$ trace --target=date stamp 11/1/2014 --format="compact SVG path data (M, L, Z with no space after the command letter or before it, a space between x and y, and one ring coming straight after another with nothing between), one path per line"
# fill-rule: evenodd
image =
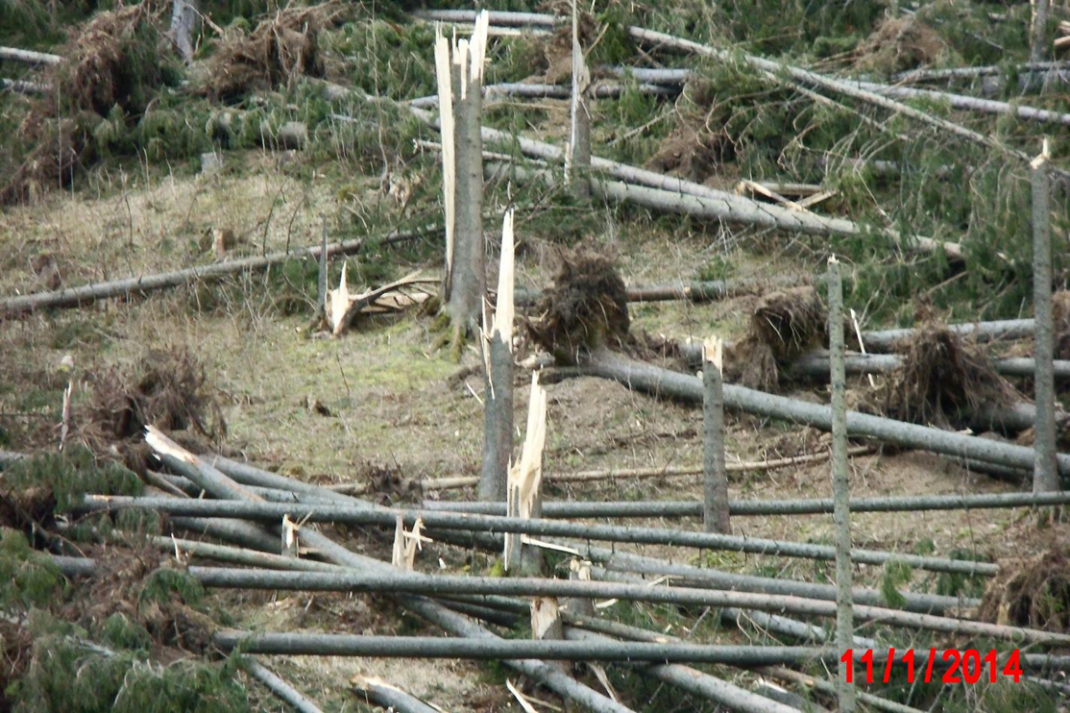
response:
M900 663L905 671L906 682L911 683L918 679L925 683L933 682L974 684L984 679L993 683L1001 678L1019 682L1023 673L1020 667L1020 654L1017 648L1001 659L995 649L983 653L975 649L956 650L952 649L938 651L931 647L927 653L916 654L913 648L901 653L890 647L885 657L878 654L880 661L876 662L873 649L867 650L856 656L854 649L848 649L840 659L846 666L846 682L854 684L857 664L865 669L859 672L859 683L890 682L904 673L897 670L893 672L893 664ZM934 664L940 663L934 673Z

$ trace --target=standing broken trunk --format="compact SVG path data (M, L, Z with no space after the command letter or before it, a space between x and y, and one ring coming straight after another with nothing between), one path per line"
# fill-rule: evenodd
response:
M479 499L486 501L503 501L507 499L508 470L512 447L513 413L513 383L512 328L514 309L514 252L513 211L506 212L503 223L502 242L497 301L493 321L484 313L484 333L485 385L484 408L485 423L481 473L478 489Z
M171 23L170 36L180 57L188 64L192 61L195 48L193 37L199 17L197 5L197 0L174 0Z
M541 514L542 455L546 434L547 393L538 381L538 372L534 371L532 377L526 433L520 460L509 468L508 485L507 514L511 517L538 519ZM506 533L504 539L504 567L507 572L531 576L540 576L543 563L542 552L536 547L525 544L526 536L520 533Z
M570 134L566 159L566 173L570 182L573 195L578 199L587 199L590 195L590 185L586 175L590 168L591 160L591 118L588 105L588 90L591 82L590 75L579 39L579 24L576 0L572 0L572 80L570 110Z
M1052 282L1052 251L1051 247L1048 166L1048 146L1045 140L1043 152L1031 163L1032 179L1034 296L1035 318L1035 396L1036 408L1035 441L1036 458L1033 485L1034 492L1051 492L1059 489L1059 474L1056 454L1055 399L1053 360L1054 354L1054 342L1051 286Z
M851 547L847 441L847 417L844 354L845 349L841 277L838 263L833 255L828 262L828 308L832 395L832 465L836 558L837 612L836 640L839 648L845 651L853 646L853 620ZM852 684L847 680L847 663L841 660L839 667L838 690L839 710L848 713L855 710L855 692Z
M703 348L704 420L704 522L706 531L730 534L729 498L724 446L724 411L722 361L722 341L715 337L707 341Z
M446 258L446 274L444 282L444 301L455 332L459 338L478 325L485 285L484 254L485 249L482 222L483 177L481 123L483 67L490 16L484 11L477 18L471 40L447 40L438 28L435 49L436 71L443 140L444 200L447 225Z

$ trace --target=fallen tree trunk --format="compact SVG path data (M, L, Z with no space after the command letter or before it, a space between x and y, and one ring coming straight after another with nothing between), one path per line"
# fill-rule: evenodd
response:
M483 516L430 511L375 509L347 505L270 503L262 501L250 502L235 498L216 500L86 495L75 509L84 512L106 512L127 509L151 509L179 516L237 518L276 522L287 516L296 521L327 522L395 527L398 517L411 527L419 518L425 527L490 532L518 533L605 541L716 549L780 556L827 560L835 559L834 548L822 545L711 533L649 528L607 526L514 517ZM881 564L893 560L921 569L968 574L994 575L1000 570L996 564L966 561L871 550L856 549L851 552L853 561L869 564ZM164 460L172 468L187 466L165 455Z
M8 90L16 93L30 95L38 95L47 93L50 89L48 85L30 81L22 80L13 80L4 78L0 78L0 89Z
M570 88L564 85L548 84L501 83L489 85L483 88L484 99L490 101L498 97L568 99L570 95ZM616 82L603 82L592 85L589 91L596 98L617 98L630 88ZM666 96L677 96L680 88L648 83L641 83L634 89L643 95ZM438 106L438 95L429 95L411 100L409 106L421 109L430 109Z
M902 357L898 354L871 354L851 353L844 358L848 375L864 375L894 371L902 366ZM829 372L827 351L816 350L804 354L791 364L791 372L796 375L826 378ZM1031 377L1035 374L1036 362L1031 358L994 359L992 363L997 373L1008 376ZM1064 379L1070 379L1070 360L1054 360L1054 377ZM863 333L863 341L866 342L866 333Z
M964 459L968 462L992 463L1022 469L1031 469L1035 456L1035 449L993 441L852 411L848 413L848 432L851 437L870 437L886 442ZM638 390L694 403L700 402L702 395L701 382L695 377L624 358L603 348L592 354L581 371L612 380ZM828 406L810 403L766 393L736 385L726 385L725 390L726 406L745 412L807 425L827 431L831 429L831 410ZM1070 476L1070 455L1059 455L1059 472Z
M398 572L375 574L349 570L334 572L301 572L228 568L189 567L189 574L207 588L272 589L298 591L337 591L358 593L395 593L436 595L457 594L487 594L513 596L545 596L608 599L720 607L724 606L832 617L836 616L836 602L772 595L685 588L539 578L517 578L427 575ZM882 624L1041 645L1064 646L1070 644L1070 634L929 615L871 606L859 605L854 612L858 619Z
M58 55L38 52L34 51L8 47L0 47L0 61L14 61L33 64L38 64L57 65L62 61L62 57Z
M634 285L626 287L628 302L651 302L685 300L698 303L719 300L741 295L759 293L774 287L779 288L792 287L805 283L808 278L801 276L785 276L779 275L766 280L750 279L679 282L674 284ZM516 305L530 305L538 301L543 295L543 290L518 288L515 293Z
M581 704L598 713L634 713L628 708L592 690L553 666L537 660L506 660L504 664L553 690L564 698ZM397 598L402 607L454 635L476 640L480 643L497 641L498 637L471 620L450 610L438 603L424 598L402 595ZM376 559L356 554L314 530L306 530L301 534L305 543L317 551L318 555L331 563L368 572L391 573L397 572L393 567ZM241 466L234 469L248 477L257 479L261 484L274 481L287 483L290 488L297 489L297 482L283 477L216 457L213 462L225 467ZM217 497L232 497L236 491L235 484L221 481L212 474L205 487ZM171 456L165 456L178 467L178 471L196 481L200 477L193 472L199 470L205 459L199 459L194 463ZM262 533L268 544L255 546L266 551L278 551L278 540L269 536L258 528L254 528ZM305 484L307 488L315 490L315 486ZM339 499L347 497L335 494Z
M1038 493L1017 492L968 495L899 496L850 499L851 513L896 512L915 512L966 509L996 509L1052 506L1070 504L1070 492ZM594 518L616 518L701 517L703 503L696 501L592 501L588 502L544 502L542 517L569 519ZM730 500L730 512L731 516L754 516L832 514L832 499L822 499L776 500ZM422 506L425 510L493 515L504 515L505 509L500 503L460 502L425 500Z
M984 322L962 323L945 325L947 329L960 336L968 336L979 342L1008 339L1017 339L1033 335L1035 326L1034 319L1013 319ZM867 352L885 352L894 349L899 342L915 338L918 330L913 328L897 328L891 329L863 332L863 340Z
M318 258L321 251L320 245L303 249L183 269L171 272L135 277L28 295L0 298L0 317L10 317L42 309L76 307L93 301L177 287L198 280L218 279L236 273L260 270L295 259ZM415 239L433 230L439 230L437 225L417 230L394 231L377 240L359 239L334 243L327 247L328 257L347 255L360 251L369 244L388 245Z
M441 709L429 705L400 689L381 680L362 675L358 675L351 679L355 695L369 703L374 704L388 711L395 711L399 713L442 713Z
M263 684L278 698L300 713L323 713L319 707L289 684L253 658L248 656L243 656L239 659L244 670Z
M686 213L703 217L811 234L859 235L865 232L857 223L839 218L829 218L812 213L796 211L772 204L763 203L741 196L662 174L597 157L592 157L591 167L624 182L592 180L592 188L603 197L633 202L652 208ZM482 139L517 146L524 154L558 163L564 162L564 150L542 142L516 136L483 126ZM951 260L962 261L964 256L958 244L917 237L902 238L892 229L879 231L897 243L927 251L943 250ZM553 182L553 174L546 171L535 171L516 167L512 170L524 176L532 175ZM438 122L427 112L413 107L412 112L428 125L439 129Z
M937 81L964 78L975 78L980 76L999 75L1006 73L1008 68L995 65L950 68L940 69L917 69L901 72L891 77L892 82L896 84L909 83L919 81ZM1014 66L1009 69L1017 74L1050 73L1053 69L1057 72L1070 71L1070 63L1064 62L1031 62Z

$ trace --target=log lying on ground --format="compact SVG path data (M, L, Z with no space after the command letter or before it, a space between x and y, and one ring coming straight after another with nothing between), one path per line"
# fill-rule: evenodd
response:
M394 711L398 713L442 713L440 708L434 708L402 690L381 680L363 675L359 675L351 679L355 695L369 703L377 705L388 711Z
M867 232L855 222L839 218L830 218L807 212L794 211L774 204L763 203L741 196L662 174L597 157L592 157L591 167L620 181L592 181L597 192L604 198L632 202L655 209L686 213L702 217L809 234L861 235ZM552 145L516 136L483 126L483 140L517 146L524 154L558 163L564 162L564 150ZM916 236L902 237L892 229L878 231L895 242L926 251L943 250L951 260L963 261L964 256L958 243L943 242ZM512 171L544 180L555 180L552 173L515 167ZM428 125L438 128L438 123L431 114L413 107L412 112Z
M563 85L547 84L501 83L483 87L485 101L491 101L498 97L568 99L570 95L570 88ZM595 98L618 98L629 88L617 82L604 82L593 85L590 91ZM680 88L647 83L641 83L634 89L643 95L666 96L676 96ZM438 102L437 94L413 99L409 104L414 108L427 109L437 107Z
M346 505L246 502L236 499L214 500L111 496L86 496L75 508L83 512L106 512L127 509L149 509L180 516L236 518L276 522L287 516L296 521L327 522L395 527L398 517L411 527L419 518L426 527L487 532L507 532L606 541L730 550L750 553L825 560L835 558L834 549L829 546L709 533L650 528L606 526L534 519L472 515L428 511L375 509ZM852 559L859 563L880 564L894 560L917 568L935 571L993 575L999 571L998 565L881 551L857 549L852 551ZM180 465L168 462L169 468Z
M253 658L248 656L244 656L240 659L242 668L248 673L262 683L278 697L299 713L323 713L319 707L289 684Z
M1035 324L1033 319L1013 319L984 322L949 324L945 327L959 336L968 336L979 342L1019 339L1033 335ZM915 338L919 331L914 328L896 328L884 330L868 331L863 333L863 341L867 352L885 352L894 349L898 342Z
M896 84L909 83L919 81L940 81L954 79L969 79L984 76L1000 75L1006 73L1009 69L996 65L935 69L917 69L901 72L892 76L891 80ZM1031 62L1018 65L1012 68L1015 73L1022 74L1047 73L1052 71L1061 72L1070 71L1070 62Z
M57 65L62 61L62 57L58 55L7 47L0 47L0 61L13 61L34 64Z
M914 512L964 509L994 509L1053 506L1070 504L1070 491L1035 494L1031 492L964 495L897 496L850 499L851 513L882 512ZM613 518L698 517L702 515L702 503L697 501L594 501L590 502L544 502L542 517L575 519L586 518ZM730 512L732 516L756 516L830 514L832 510L832 499L802 499L798 500L730 500ZM449 512L465 512L488 515L503 515L506 509L499 503L461 502L426 500L422 503L425 510Z
M298 572L225 568L189 567L189 574L207 588L273 589L304 591L330 591L443 595L450 594L487 594L513 596L545 596L608 599L722 607L724 606L832 617L836 615L836 602L761 594L556 579L420 575L395 571L389 574L367 573L351 571L327 572ZM1063 646L1070 645L1070 634L979 622L863 605L858 605L855 614L858 619L893 625L962 635L983 636L1000 640L1042 645Z
M227 262L188 268L171 272L135 277L27 295L0 298L0 317L10 317L42 309L76 307L93 301L177 287L198 280L216 279L237 273L260 270L292 260L318 257L321 250L320 245L294 251L274 253L265 256L249 257ZM393 231L377 239L359 239L330 244L327 249L328 257L333 257L352 254L371 244L389 245L415 239L441 228L436 225L417 230Z
M848 375L861 375L881 373L893 371L902 366L902 357L898 354L872 354L850 353L844 358ZM796 375L826 378L829 372L828 355L825 350L817 350L803 355L791 364L791 372ZM1036 361L1031 358L1004 358L991 361L997 373L1008 376L1030 377L1035 373ZM1056 378L1070 379L1070 360L1054 360L1054 374ZM862 340L866 339L865 332Z
M626 287L628 302L652 302L684 300L698 303L725 299L741 295L760 293L769 289L792 287L805 283L807 277L777 275L766 280L752 279L679 282L675 284L635 285ZM543 290L518 288L515 293L516 305L532 305L543 296Z
M1022 469L1031 469L1035 456L1034 449L955 433L852 411L848 413L848 432L851 437L868 437L886 442L964 459L968 462L990 463ZM613 380L640 391L699 404L702 397L701 383L696 377L628 359L601 348L591 355L581 372ZM748 413L812 426L826 431L831 428L831 412L830 407L766 393L736 385L725 386L725 406ZM1070 475L1070 455L1059 455L1060 474Z
M711 701L730 710L742 713L792 713L795 709L746 690L721 679L680 664L660 664L651 666L640 667L639 672ZM564 633L567 641L599 643L614 643L614 639L595 633L570 628Z
M554 691L564 698L585 706L598 713L632 713L630 709L596 692L549 664L535 660L508 660L503 663ZM402 607L453 635L477 640L481 643L497 641L498 637L473 621L433 601L419 597L400 595L398 600ZM316 550L319 556L331 563L370 572L395 573L395 569L388 564L372 558L356 554L314 530L304 530L301 535L306 545ZM221 481L212 471L216 468L202 459L192 459L166 455L163 460L172 462L179 472L197 482L206 477L203 486L216 497L233 498L238 490L235 483ZM246 476L258 480L261 485L271 482L283 482L293 489L297 489L296 481L246 466L234 468ZM268 546L253 545L272 552L278 550L278 540L268 537ZM217 457L214 462L223 467L242 466ZM305 484L307 488L315 490L315 486ZM345 496L334 494L338 498L348 499Z
M46 94L50 89L48 85L25 80L13 80L5 78L0 78L0 89L28 95L37 95Z

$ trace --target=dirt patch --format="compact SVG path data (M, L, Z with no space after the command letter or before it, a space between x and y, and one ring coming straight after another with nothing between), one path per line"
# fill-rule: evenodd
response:
M855 67L862 70L890 74L936 63L946 57L949 50L948 46L936 31L912 18L889 18L884 20L872 34L858 46L856 52Z
M167 432L186 432L217 442L226 435L226 423L214 391L209 385L205 369L191 352L185 349L167 351L151 349L132 370L104 369L92 377L92 399L78 427L79 437L98 453L116 449L132 469L142 473L148 453L143 441L145 425L153 425Z
M746 335L727 352L726 371L729 380L749 387L767 391L775 389L782 371L804 352L827 342L827 310L812 285L773 291L762 297L751 316Z
M525 320L528 333L538 345L564 363L576 363L581 353L605 345L620 348L627 341L630 324L626 288L613 260L584 248L560 253L552 286L546 290L533 309L534 317Z
M347 13L341 4L332 2L312 7L291 7L262 22L249 34L237 30L225 37L210 61L205 83L199 91L217 100L230 101L253 91L269 89L304 75L318 77L324 75L324 63L319 51L319 33Z
M979 619L999 624L1062 632L1070 631L1070 560L1065 543L1060 543L1045 552L1017 566L1007 563L1001 564L1001 576L991 581L984 595L979 612Z
M560 23L552 35L543 45L543 57L544 69L541 76L532 76L530 82L555 84L572 77L572 25L570 21ZM588 13L580 12L578 16L579 41L582 47L589 48L598 36L599 29L595 18ZM543 11L565 17L571 17L571 7L568 3L552 2L546 4Z
M951 331L945 325L930 323L919 327L914 338L898 346L904 362L876 394L874 401L880 410L896 419L921 423L934 423L945 426L957 423L959 412L985 404L1003 404L1020 397L1014 387L995 371L989 358L974 342Z

